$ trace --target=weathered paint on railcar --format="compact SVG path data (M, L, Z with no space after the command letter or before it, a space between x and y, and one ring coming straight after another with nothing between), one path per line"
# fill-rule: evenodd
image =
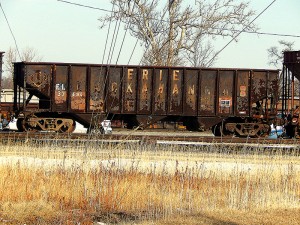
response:
M217 114L223 116L228 116L233 114L233 107L234 103L233 101L234 99L233 94L235 86L234 85L234 71L219 71L219 75L218 84L217 89L218 87L218 103L217 101L218 106L218 110Z
M167 104L168 98L167 100L168 92L168 69L154 69L154 78L153 103L153 109L152 111L153 115L166 115L167 113Z
M200 75L200 86L199 84L200 90L200 98L198 111L198 115L205 116L215 116L216 114L216 90L217 74L217 70L201 70Z
M134 114L136 113L136 109L137 89L137 68L135 67L130 67L126 68L125 66L124 70L123 85L123 93L122 97L123 103L122 112L128 114Z
M23 69L25 69L24 73L27 86L28 85L30 85L26 88L27 90L34 89L32 90L39 93L40 95L39 97L43 97L41 95L42 95L49 98L50 96L50 87L51 83L52 73L51 65L28 65Z
M267 73L263 71L252 71L251 84L251 103L256 103L264 99L267 95Z
M183 91L182 93L183 78L184 74L183 73L183 69L170 69L169 72L169 79L168 104L168 115L182 115L183 111Z
M152 84L153 74L153 70L149 68L140 68L138 76L138 84L137 103L137 113L139 114L143 114L150 115L152 114L151 110L152 110L151 104L152 106L152 90L153 92Z
M121 80L123 76L122 72L122 68L118 67L108 67L108 76L107 95L107 99L106 112L109 113L113 113L120 114L121 112L121 101L122 85Z
M53 77L54 81L53 85L54 91L54 100L52 106L52 110L60 112L64 111L68 111L68 100L69 96L68 89L69 91L68 72L68 66L53 65Z
M183 99L183 115L190 116L197 116L198 105L198 101L199 85L198 81L199 79L199 70L194 70L188 69L184 71L185 76L184 74L183 88L184 92Z
M70 77L70 111L75 112L86 112L86 102L87 74L87 67L85 66L71 66Z
M107 72L106 67L103 66L99 67L94 67L94 66L90 68L89 87L90 85L89 93L90 97L89 106L89 111L97 113L97 112L104 113L105 111L105 87L107 80Z
M277 113L277 105L278 95L279 95L278 91L273 91L275 90L279 90L278 77L278 72L270 71L268 73L268 90L267 97L270 98L270 103L271 105L269 114L276 115Z
M238 116L245 116L249 115L249 87L250 81L249 83L250 77L250 71L242 71L238 70L237 73L237 83L235 91L236 91L236 103L235 114Z

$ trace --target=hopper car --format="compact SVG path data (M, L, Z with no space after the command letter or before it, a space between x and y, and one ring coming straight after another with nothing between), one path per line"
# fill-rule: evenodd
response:
M174 67L86 64L70 63L16 62L14 66L14 112L18 122L17 126L20 131L44 131L73 132L75 128L75 121L79 122L91 131L100 128L102 120L121 121L128 128L148 128L163 123L176 123L181 124L189 130L202 130L211 129L215 136L228 135L258 137L268 135L270 131L270 126L276 119L278 94L278 70L254 69ZM27 107L34 95L39 98L38 106L34 109Z
M4 52L0 52L0 130L2 130L6 128L11 119L11 114L13 111L13 105L14 104L10 103L3 102L2 97L2 72L3 60Z
M300 110L299 106L300 88L299 82L300 80L300 51L285 51L283 54L283 67L281 77L281 87L279 91L280 95L280 102L281 106L279 108L279 113L281 121L281 124L283 124L285 129L286 136L292 138L297 137L295 138L300 138ZM297 104L295 100L298 100Z

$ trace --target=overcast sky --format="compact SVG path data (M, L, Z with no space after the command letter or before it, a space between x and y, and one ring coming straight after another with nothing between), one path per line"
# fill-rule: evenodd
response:
M107 28L100 30L98 18L106 12L81 7L68 4L54 0L0 0L15 37L20 50L27 47L31 47L37 50L39 55L43 57L43 61L58 62L101 63L105 44L105 40L107 32ZM277 45L279 40L282 40L295 42L295 50L300 50L300 37L286 37L250 34L240 34L238 43L233 42L220 54L214 67L239 68L273 68L268 63L267 49L272 46ZM277 0L266 12L256 20L256 24L260 28L260 32L295 35L300 36L300 27L299 23L300 19L300 0ZM11 47L15 47L14 40L9 30L2 11L0 11L0 51L6 51ZM127 35L125 42L126 43L120 56L119 64L127 64L135 43L135 39ZM72 2L111 10L111 6L109 0L68 0ZM258 14L268 6L273 0L250 0L250 5ZM134 53L130 64L139 64L143 52L140 46ZM230 39L227 38L223 39L218 39L214 42L215 50L220 50ZM112 63L115 63L118 54L116 50ZM119 35L118 43L120 44L124 35ZM195 1L191 0L191 5Z

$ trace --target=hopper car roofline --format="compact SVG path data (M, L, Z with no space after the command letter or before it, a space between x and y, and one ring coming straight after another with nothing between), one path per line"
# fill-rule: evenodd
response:
M213 70L230 71L234 71L236 70L241 71L245 70L246 71L252 71L250 70L256 71L260 71L264 72L267 71L278 72L282 70L276 69L270 69L250 68L234 68L204 67L196 67L176 66L158 66L138 65L127 65L105 64L101 64L81 63L75 63L55 62L28 62L22 61L24 62L14 62L14 64L36 65L51 65L72 66L86 66L97 67L101 66L105 67L109 66L110 67L131 67L138 68L159 69L179 69L200 70Z

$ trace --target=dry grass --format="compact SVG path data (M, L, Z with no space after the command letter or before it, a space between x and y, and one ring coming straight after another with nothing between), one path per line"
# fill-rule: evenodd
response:
M1 150L0 179L0 222L6 224L85 224L92 224L97 221L115 224L272 224L297 224L300 219L300 169L297 151L287 154L283 151L270 151L263 153L258 149L250 151L241 149L239 153L227 149L201 147L200 149L181 147L141 146L130 144L115 146L111 145L95 146L78 143L74 146L64 147L57 145L33 145L28 143L16 145L9 144L0 146Z

